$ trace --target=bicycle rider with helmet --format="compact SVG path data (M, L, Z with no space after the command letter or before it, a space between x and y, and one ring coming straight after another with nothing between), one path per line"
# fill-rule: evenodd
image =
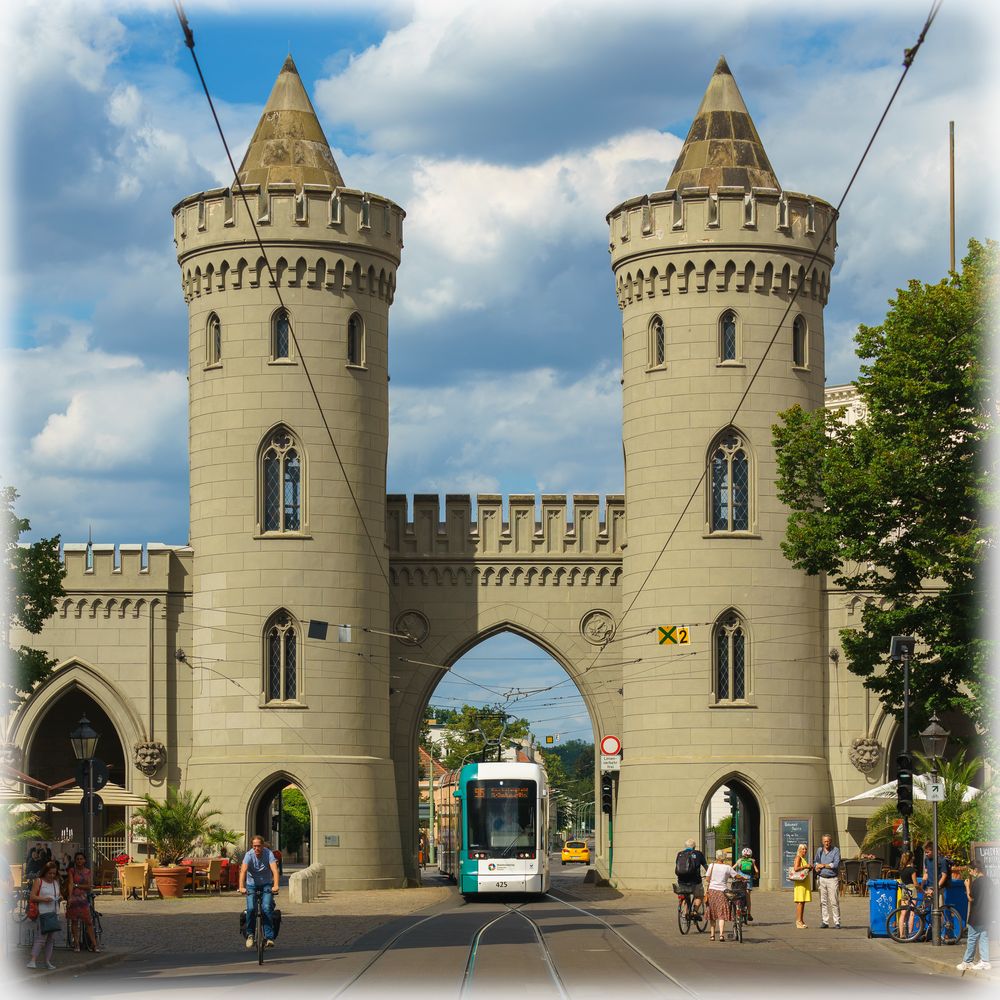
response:
M746 918L748 922L754 921L751 911L751 891L755 877L759 879L759 868L753 857L752 848L744 847L741 852L741 859L733 866L746 880L747 913Z
M702 869L707 869L708 865L704 853L696 848L696 842L693 838L685 841L685 848L678 853L675 868L678 888L691 895L692 909L694 913L703 913L705 904L705 894L702 876Z

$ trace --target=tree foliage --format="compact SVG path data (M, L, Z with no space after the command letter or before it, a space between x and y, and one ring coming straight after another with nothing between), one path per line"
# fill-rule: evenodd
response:
M19 517L14 508L18 495L14 487L0 488L0 543L3 547L4 591L0 605L0 638L9 665L0 680L7 702L14 706L27 697L34 686L48 675L56 662L42 650L21 645L14 649L9 649L9 631L11 627L20 627L34 635L40 634L46 620L54 613L58 599L64 596L62 582L65 571L59 557L59 536L40 540L30 545L19 546L20 536L31 528L28 519Z
M310 833L311 818L308 803L303 793L297 787L287 786L281 791L282 807L282 825L280 850L288 852L299 852L304 839Z
M493 705L479 706L464 705L460 710L429 709L428 713L436 713L435 718L446 727L443 749L439 744L431 747L425 726L422 731L421 744L430 752L448 769L454 769L469 761L486 760L496 760L498 751L531 736L528 720L512 718L503 705L498 703Z
M993 693L984 628L984 582L995 503L993 476L985 457L996 427L989 340L997 265L997 244L972 241L960 273L931 286L913 280L894 300L881 326L861 326L856 337L862 372L855 385L866 412L863 420L849 426L842 411L807 412L797 406L779 415L781 422L773 428L778 464L778 496L791 510L782 549L788 560L811 575L827 572L839 587L868 595L859 626L840 633L847 665L897 718L902 715L902 670L885 668L892 635L914 635L919 641L911 673L912 725L921 727L932 712L954 709L970 714L980 729L991 733Z
M221 811L208 808L209 800L203 793L190 790L180 791L176 786L167 785L166 800L161 802L148 795L143 796L146 804L135 810L132 828L133 835L148 842L151 851L162 866L175 864L190 854L197 844L204 839L223 838L230 843L234 839L214 819Z

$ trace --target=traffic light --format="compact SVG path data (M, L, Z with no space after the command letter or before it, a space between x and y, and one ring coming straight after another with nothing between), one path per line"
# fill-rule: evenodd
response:
M913 812L913 765L912 756L907 753L901 753L896 756L897 778L897 810L901 816L910 816Z
M612 814L613 798L613 780L610 774L604 774L601 780L601 805L602 811L610 816Z
M737 794L734 790L727 788L724 794L724 799L728 806L729 805L732 812L738 812L739 808L739 802Z

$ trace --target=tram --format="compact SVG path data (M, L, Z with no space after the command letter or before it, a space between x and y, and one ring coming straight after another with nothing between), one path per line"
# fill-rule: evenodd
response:
M550 802L545 770L537 763L469 763L443 779L449 804L442 809L439 848L440 871L452 878L467 898L488 893L537 894L548 891L550 884L548 843Z

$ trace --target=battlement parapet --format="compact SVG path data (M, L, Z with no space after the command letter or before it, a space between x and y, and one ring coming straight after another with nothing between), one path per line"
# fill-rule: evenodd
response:
M533 494L512 494L507 498L508 518L503 520L503 496L496 494L479 494L474 518L470 494L444 496L444 520L440 495L417 494L413 496L412 517L408 518L407 496L394 494L387 496L386 534L390 559L403 560L411 558L463 561L538 558L550 561L561 557L620 560L625 543L625 503L622 495L608 495L605 499L605 516L602 522L600 497L595 494L574 494L572 498L572 520L568 520L569 501L565 494L543 494L539 506Z
M621 308L647 295L728 290L735 279L734 290L786 295L795 292L794 281L803 284L801 293L826 303L836 244L836 210L823 200L802 194L774 189L718 186L714 191L706 187L688 187L681 192L671 189L629 199L612 209L607 218L611 232L609 247ZM807 275L805 266L815 251L819 251Z
M259 255L254 223L265 247L294 246L299 249L311 245L327 251L336 248L352 260L365 260L364 267L381 257L384 267L393 272L400 262L404 209L383 196L357 189L311 184L273 183L264 188L257 184L242 187L247 199L231 188L217 188L190 195L173 207L174 237L179 263L185 272L200 265L202 269L222 250L224 258L239 250L253 264Z
M165 592L180 589L191 574L193 551L190 546L173 546L151 541L145 545L137 544L65 543L62 547L62 561L65 568L63 587L67 592L86 591L133 593Z

